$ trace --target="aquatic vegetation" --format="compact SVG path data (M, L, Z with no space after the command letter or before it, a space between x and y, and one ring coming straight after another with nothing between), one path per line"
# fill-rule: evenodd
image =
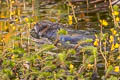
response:
M69 25L72 25L73 21L71 20L73 20L71 15L69 15Z
M55 22L61 22L66 23L67 28L71 28L72 31L74 29L70 26L74 26L74 24L78 24L79 26L79 22L84 22L85 20L85 25L86 23L92 20L89 18L83 18L89 16L89 14L84 11L79 14L76 13L78 8L82 9L81 8L76 6L77 4L73 2L70 0L61 0L57 2L53 1L54 2L50 1L42 2L39 0L38 1L41 5L39 6L43 6L50 7L52 4L52 11L48 10L44 7L39 7L43 9L37 10L36 10L36 6L37 4L35 0L1 0L0 3L0 58L0 76L1 80L23 80L21 79L28 80L59 80L57 79L64 80L119 80L120 78L120 34L119 30L120 30L119 24L120 20L119 6L115 5L113 7L110 3L110 10L109 15L105 15L105 17L101 16L103 14L98 12L96 17L96 15L93 16L98 18L98 23L94 23L98 28L95 34L93 39L86 39L78 41L76 44L67 43L61 44L60 42L56 45L55 46L55 41L57 44L57 38L54 42L53 40L54 43L47 44L39 44L39 41L37 42L33 41L31 37L31 31L39 20L45 19ZM62 7L60 8L64 7L66 14L61 10L54 11L54 7L55 5L60 3L64 3ZM57 32L57 36L62 35L67 35L70 33L66 30L61 28ZM39 15L38 16L36 11L41 11L40 13L43 12L43 14ZM89 7L88 1L87 4L87 11ZM92 29L89 24L89 29L93 30ZM74 34L75 33L80 30L75 30ZM112 17L113 18L108 19L109 16ZM81 32L84 32L78 34L83 34L85 32L81 31ZM81 7L83 3L81 1ZM90 33L85 33L86 34L92 34ZM48 16L44 14L46 14L50 15ZM92 4L93 2L89 3ZM55 25L51 26L54 27ZM43 17L41 16L44 15ZM80 20L78 19L81 18Z
M104 26L108 26L108 22L105 20L100 20L100 23Z
M119 12L118 11L115 11L114 10L113 15L118 16L119 14Z

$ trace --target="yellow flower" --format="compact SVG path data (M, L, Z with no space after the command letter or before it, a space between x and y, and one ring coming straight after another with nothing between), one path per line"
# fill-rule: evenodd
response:
M27 23L29 20L28 18L24 18L24 19Z
M114 28L111 28L110 31L113 32Z
M33 24L36 24L36 22L33 22Z
M120 56L119 56L116 58L120 60Z
M106 42L103 42L103 45L106 46Z
M103 42L103 45L106 45L106 42Z
M72 22L72 15L69 15L68 17L69 19L69 23L71 26Z
M118 23L120 21L119 17L116 17L115 19Z
M18 10L17 13L18 11L18 16L20 16L21 12L21 10L19 8Z
M15 30L17 28L14 26L13 25L12 30Z
M67 16L69 17L69 20L72 20L72 15Z
M111 34L110 39L109 41L110 43L114 41L114 38Z
M104 26L108 26L108 22L105 20L100 20L100 23Z
M115 29L113 32L113 35L116 35L117 31Z
M119 36L117 39L118 40L120 40Z
M93 68L93 64L89 64L87 65L88 69L89 69Z
M20 20L18 19L17 17L15 20L16 22Z
M15 1L11 1L12 4L16 2Z
M115 48L114 44L112 44L111 49L112 52Z
M72 21L69 21L69 25L72 25Z
M103 25L106 26L108 25L108 22L104 20L103 21Z
M99 39L96 39L93 44L95 45L93 46L98 46L99 45L98 42L99 44Z
M70 68L69 66L70 70L73 70L74 66L73 64L70 64Z
M4 13L5 12L1 12L0 14L0 18L5 18L6 17Z
M14 12L10 12L10 15L14 15Z
M10 58L14 59L15 57L15 55L11 55L13 56Z
M3 29L7 30L8 28L8 26L4 26L6 27Z
M117 42L115 45L115 48L119 48L119 44Z
M114 10L113 15L118 16L119 14L119 12L118 11L115 11Z
M56 77L56 73L54 73L54 77Z
M3 42L4 42L5 39L4 38L0 41Z
M111 29L110 29L113 35L116 35L117 31L113 28Z
M117 72L119 72L119 66L115 66L115 67L114 71Z

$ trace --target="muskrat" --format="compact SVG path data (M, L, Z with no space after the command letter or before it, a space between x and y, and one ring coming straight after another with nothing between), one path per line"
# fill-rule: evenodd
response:
M59 23L47 21L42 21L38 23L37 23L31 31L31 36L37 39L43 38L47 38L49 40L53 42L57 39L60 41L58 42L65 43L63 42L68 42L69 41L71 43L76 44L78 41L87 39L88 38L93 38L93 35L83 33L83 31L81 31L80 32L82 33L77 33L77 35L72 35L75 33L77 32L75 32L71 34L69 34L70 32L70 30L65 28L65 26ZM59 38L57 35L57 31L61 29L61 28L65 29L69 32L68 33L67 35L59 35ZM85 33L86 32L88 31L84 31Z

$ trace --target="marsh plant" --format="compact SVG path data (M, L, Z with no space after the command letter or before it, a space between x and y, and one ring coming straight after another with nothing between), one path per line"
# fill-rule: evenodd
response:
M0 6L1 6L5 7L5 11L4 8L0 8L0 61L0 76L1 80L119 80L120 78L120 69L119 71L120 65L120 35L119 31L120 29L119 24L120 20L119 15L120 17L119 10L119 6L116 5L112 6L111 4L111 12L110 16L112 16L113 20L114 26L107 31L105 31L105 27L111 26L107 20L108 19L103 19L99 17L99 21L100 33L96 34L95 35L95 39L88 39L83 41L79 41L73 48L66 48L61 45L63 44L58 43L59 47L53 44L49 44L39 45L31 39L30 35L30 31L38 21L38 17L35 14L35 0L7 0L5 1L1 0L0 2ZM68 0L68 6L72 11L72 15L68 14L67 13L69 26L73 24L73 17L76 23L78 23L75 13L74 7L72 3ZM62 34L62 35L66 35L69 33L65 30L63 29L59 29L57 33L58 36ZM91 43L94 45L88 46L88 45L81 48L78 47L85 43ZM33 7L32 8L32 12L29 12L29 8L27 6ZM28 11L28 13L24 12ZM25 15L30 15L28 16Z

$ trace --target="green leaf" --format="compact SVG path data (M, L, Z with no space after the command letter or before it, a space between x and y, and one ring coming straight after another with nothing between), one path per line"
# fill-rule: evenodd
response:
M88 57L86 61L88 63L94 63L94 56L92 55Z
M3 69L2 72L6 74L8 76L12 76L13 74L13 72L9 69Z
M69 48L68 53L73 54L77 53L76 52L74 49L70 49Z
M84 41L89 43L93 41L93 39L89 39L89 38Z
M32 23L34 21L33 18L29 18L29 23Z
M105 40L107 38L108 34L109 33L106 33L102 35L102 40Z
M67 32L66 30L61 28L61 29L56 32L60 35L67 35L68 34L68 30Z
M20 54L25 52L23 48L17 47L16 46L13 50L13 53L18 54Z
M12 36L11 38L15 40L21 40L20 36Z
M113 8L114 11L118 11L119 10L119 6L118 5L114 5Z
M60 69L56 74L56 78L59 78L65 76L65 70L64 69Z
M10 62L10 66L13 67L15 66L15 62L11 61Z
M74 80L74 76L70 75L68 77L67 75L67 80Z
M41 72L39 77L43 78L47 78L53 75L52 74L51 72Z
M61 61L65 61L66 57L66 55L63 51L63 53L59 53L58 56L59 60Z
M90 51L94 56L95 59L97 56L97 48L92 46L87 46L82 49L84 51L90 50Z
M118 80L118 78L114 76L109 76L111 77L106 80Z
M45 50L50 50L56 47L52 44L53 45L46 44L41 47Z
M108 68L106 72L107 73L108 73L113 70L113 66L111 65L109 66L108 67Z

